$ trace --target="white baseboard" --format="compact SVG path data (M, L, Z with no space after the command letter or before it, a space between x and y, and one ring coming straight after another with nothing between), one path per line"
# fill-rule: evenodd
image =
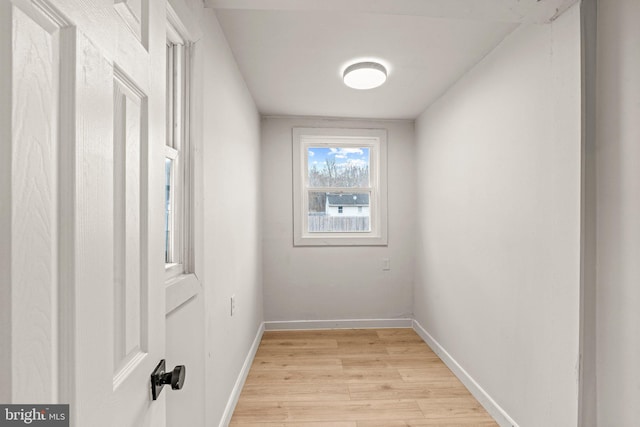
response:
M307 320L285 321L268 321L264 322L265 326L265 330L301 330L324 329L356 329L379 328L412 328L412 319L408 318L401 319L350 319L328 320Z
M231 393L221 420L218 427L227 427L230 422L245 382L259 346L263 334L265 329L265 324L263 321L259 327L252 345L245 359L245 361L239 374Z
M413 320L413 328L416 332L449 368L479 402L496 421L502 427L518 427L517 423L507 414L505 410L498 405L490 396L465 370L416 320Z

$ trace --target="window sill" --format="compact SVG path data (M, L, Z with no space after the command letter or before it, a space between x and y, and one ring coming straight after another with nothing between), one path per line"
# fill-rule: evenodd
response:
M182 274L167 281L165 288L166 295L165 306L165 314L168 314L175 310L196 296L201 291L201 283L195 274Z
M176 278L184 274L184 267L182 263L170 263L165 265L165 280L167 283Z
M375 237L339 237L322 235L324 236L304 236L300 237L298 236L294 237L294 246L388 246L388 241L385 235L383 238L379 236Z

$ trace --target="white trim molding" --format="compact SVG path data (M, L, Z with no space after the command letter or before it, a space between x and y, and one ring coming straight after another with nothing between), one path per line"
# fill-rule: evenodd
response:
M184 0L168 0L167 5L167 20L178 30L182 37L187 39L192 43L199 41L202 37L202 31L197 19L192 13Z
M444 347L429 334L419 322L413 319L413 328L416 332L446 365L496 421L502 427L519 427L517 423L508 415L506 411L495 402L492 398L471 376L446 350Z
M167 282L165 289L166 294L165 303L165 314L167 315L193 298L201 292L202 286L200 281L195 274L183 274Z
M230 395L222 417L218 427L225 427L229 425L245 382L251 367L260 343L265 329L265 324L263 321L259 327L252 345L250 349Z
M412 328L412 318L400 318L398 319L350 319L328 320L306 320L284 321L268 321L264 322L265 330L303 330L326 329L357 329L380 328Z

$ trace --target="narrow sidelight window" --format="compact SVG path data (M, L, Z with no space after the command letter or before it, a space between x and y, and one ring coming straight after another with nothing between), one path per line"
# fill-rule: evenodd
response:
M188 118L189 92L189 46L172 24L168 22L167 27L166 62L166 134L165 157L165 268L168 279L190 271L191 237L191 173Z

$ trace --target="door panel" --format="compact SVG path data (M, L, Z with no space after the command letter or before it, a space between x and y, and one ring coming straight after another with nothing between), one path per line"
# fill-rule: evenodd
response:
M56 53L58 49L57 27L46 24L44 17L35 15L41 22L16 7L12 16L12 93L19 96L12 96L12 136L11 140L12 176L11 192L13 196L11 233L12 257L13 311L12 322L18 335L14 341L13 352L14 363L12 371L14 388L12 397L16 401L50 401L56 398L56 372L49 367L55 360L55 313L52 308L56 298L57 278L57 179L57 93L59 89L56 79L58 72Z
M148 352L147 318L144 314L148 312L147 277L144 267L147 254L142 250L146 235L143 218L146 211L146 188L143 188L144 178L141 173L147 162L146 137L143 127L146 122L146 101L143 93L120 72L116 72L114 88L114 190L115 250L114 267L115 271L114 296L114 363L115 369L114 386L117 388L131 369L135 369L138 361Z
M163 195L165 3L145 0L13 0L0 2L0 27L10 43L0 43L0 60L10 65L11 75L0 77L0 88L9 88L11 97L0 102L0 137L8 142L10 173L0 174L0 204L11 209L0 209L0 230L10 229L10 238L0 242L0 251L9 261L0 264L9 274L8 285L3 286L0 321L9 325L7 344L0 353L0 360L11 365L9 378L2 377L1 395L16 403L70 403L72 426L162 427L165 423L165 395L152 402L149 376L164 354L164 320Z

